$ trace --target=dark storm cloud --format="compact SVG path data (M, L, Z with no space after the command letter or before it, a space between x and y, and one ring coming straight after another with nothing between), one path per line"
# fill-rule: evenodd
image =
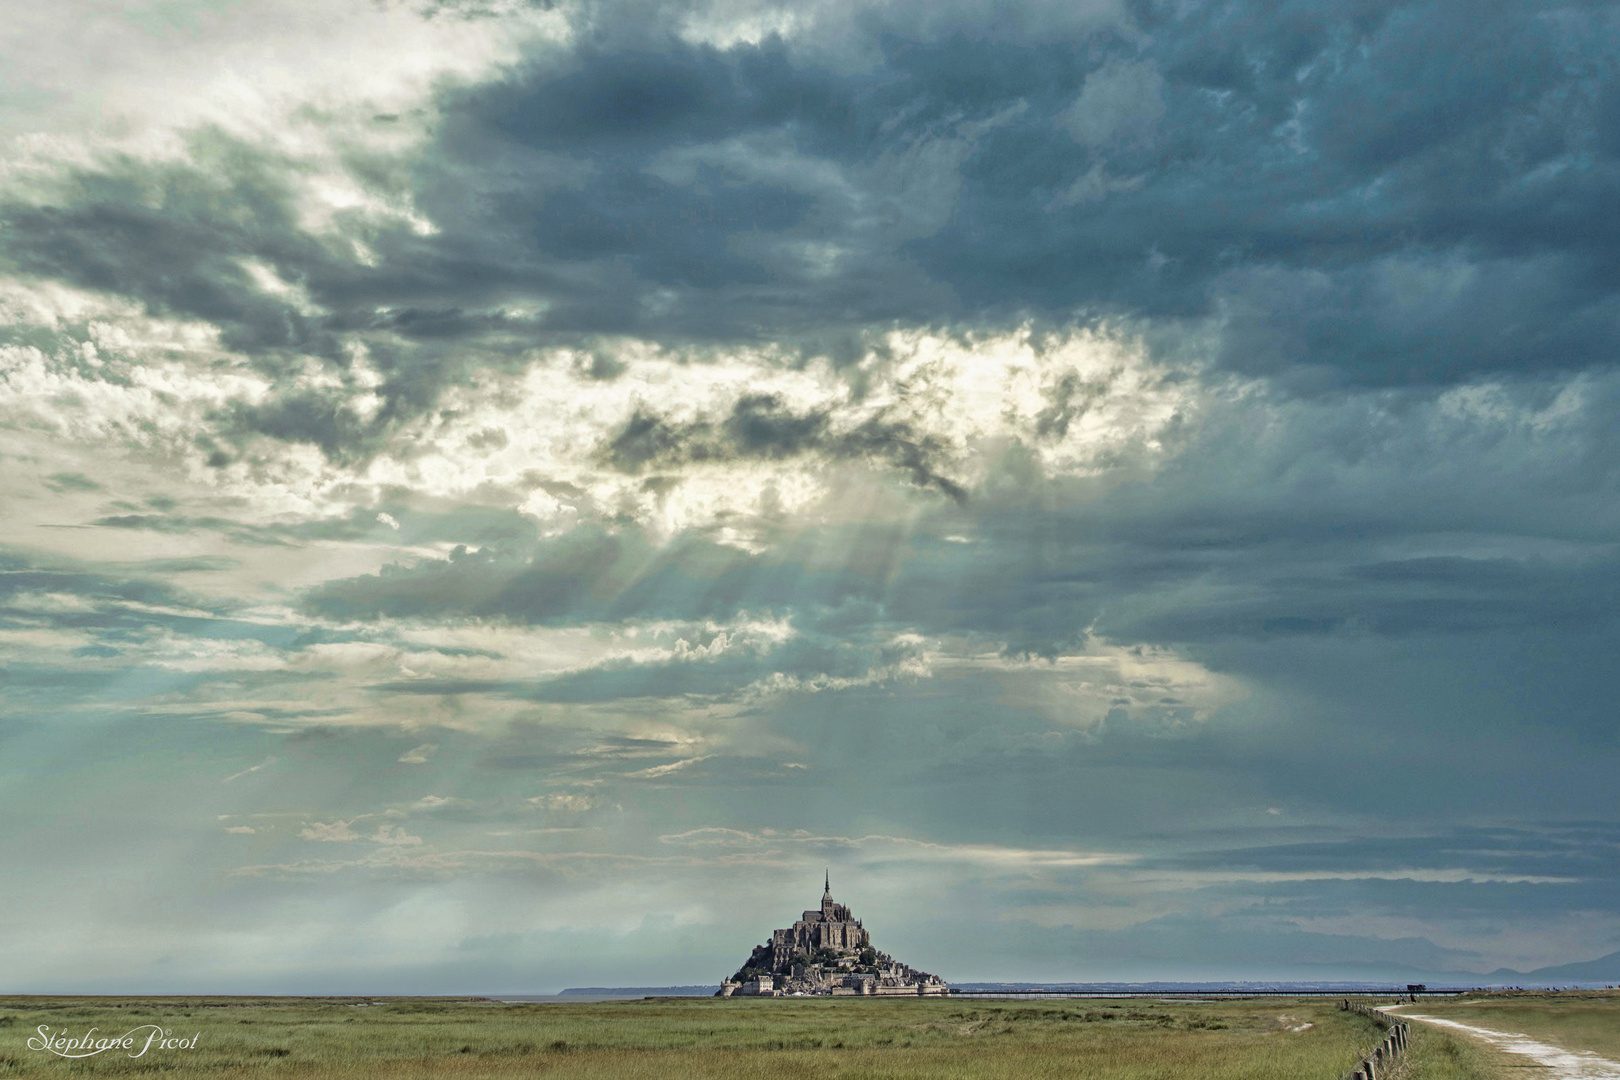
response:
M847 432L829 432L832 410L794 413L777 394L747 394L738 399L728 416L719 424L709 420L674 422L640 407L598 454L605 463L632 474L656 467L675 468L695 462L759 459L775 460L817 451L833 459L860 459L880 462L895 467L919 487L933 489L959 502L968 497L964 487L943 473L938 463L947 449L941 437L918 430L910 422L875 415Z
M708 420L670 421L643 407L638 409L622 428L611 436L600 455L604 462L622 471L637 473L651 467L677 467L690 462L752 457L770 459L794 456L818 445L829 420L826 412L811 412L796 416L777 395L751 394L738 399L726 420L718 426Z
M153 312L206 320L263 371L284 382L312 356L340 375L341 391L285 386L268 401L223 411L211 452L224 465L251 435L313 444L335 459L360 453L477 369L515 369L532 346L627 333L666 342L782 341L816 352L877 327L1123 313L1151 319L1218 318L1222 361L1244 372L1287 375L1298 385L1427 383L1610 364L1620 317L1620 238L1612 209L1620 193L1620 92L1611 60L1618 28L1604 6L1344 3L1133 5L1139 36L1104 28L1049 39L936 18L920 34L897 12L864 23L871 65L842 68L812 40L704 47L649 33L585 33L572 51L537 54L484 83L443 90L430 143L414 159L349 148L354 176L381 198L412 201L437 227L431 235L341 212L335 230L373 252L362 264L344 241L305 233L296 206L300 162L210 130L197 133L184 163L113 159L66 174L48 197L0 206L5 261L18 272L131 297ZM954 496L917 437L878 425L864 446ZM349 341L362 341L384 377L381 411L363 418L348 407ZM305 307L248 270L250 259L308 298Z
M903 208L893 205L896 193L853 190L843 170L906 143L877 137L886 113L871 100L888 76L837 76L774 40L722 50L664 38L616 49L590 43L559 64L552 56L518 68L508 78L447 96L421 199L432 217L500 252L504 261L545 282L546 331L566 333L633 333L668 341L795 340L812 348L830 333L927 311L949 298L893 250ZM833 273L805 249L820 244L840 249Z
M213 321L224 330L227 344L252 351L313 345L307 324L285 305L260 294L235 258L260 252L294 264L309 261L308 242L294 225L284 182L288 163L270 159L258 149L206 135L195 140L193 162L156 167L127 160L108 162L101 171L83 171L62 182L53 202L45 205L9 204L0 211L0 228L6 237L5 258L15 270L139 299L157 313L181 313Z
M662 53L636 52L603 53L587 48L574 57L567 70L543 77L541 83L506 83L475 91L476 106L496 130L526 145L588 148L655 143L667 145L727 137L754 127L783 123L828 98L827 79L800 75L781 48L748 49L731 56L713 49L683 47L671 39Z
M1149 138L1080 155L1037 127L1037 111L988 134L982 150L963 168L968 181L950 228L914 247L927 266L968 294L1009 304L1115 303L1155 314L1202 313L1213 303L1235 323L1226 361L1249 371L1275 371L1296 363L1333 365L1354 382L1442 381L1492 369L1567 367L1608 361L1616 314L1611 203L1619 173L1604 130L1614 83L1604 54L1615 30L1601 9L1544 5L1284 5L1209 4L1174 9L1144 4L1134 9L1153 40L1140 55L1163 79L1163 116ZM1115 187L1058 210L1041 202L1091 166L1116 179Z
M1601 9L1527 4L1478 9L1455 4L1209 5L1173 10L1143 3L1133 10L1151 40L1139 50L1106 31L1080 41L1043 41L971 30L914 38L890 24L877 68L840 74L818 66L812 47L767 42L721 50L642 42L631 52L581 50L562 70L542 65L448 103L443 160L463 163L542 152L583 157L602 180L556 190L501 188L503 219L531 225L537 252L575 262L613 255L633 261L641 287L623 299L624 310L655 286L678 291L682 310L659 321L678 332L793 331L795 318L770 293L791 285L798 308L814 323L1109 310L1168 316L1218 314L1226 321L1225 360L1246 371L1275 372L1299 364L1334 367L1354 382L1448 381L1491 370L1565 368L1608 362L1618 316L1611 205L1620 176L1608 119L1620 97L1606 55L1615 30ZM894 206L872 226L832 187L771 190L749 179L735 154L684 173L678 206L661 193L670 154L766 133L783 138L803 162L826 166L871 201L915 199L919 193L884 187L877 164L956 141L961 155L936 163L937 179L963 183L938 220L911 233ZM758 244L746 268L732 241L771 235L833 242L845 251L844 272L816 281ZM896 271L910 258L956 298L889 289L851 313L848 286L883 266ZM761 216L762 197L782 208L777 219ZM960 124L998 117L969 137Z

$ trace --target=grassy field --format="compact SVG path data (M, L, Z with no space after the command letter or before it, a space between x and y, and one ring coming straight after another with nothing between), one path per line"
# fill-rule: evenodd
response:
M385 1077L514 1078L778 1078L785 1080L976 1080L980 1078L1146 1080L1336 1080L1382 1035L1371 1021L1319 1000L1266 1000L1171 1004L1156 1001L796 1000L660 999L628 1002L508 1004L460 999L402 999L373 1004L362 999L244 998L12 998L0 998L0 1077L126 1076L159 1073L168 1078L236 1076L356 1080ZM139 1059L114 1050L75 1062L27 1046L42 1024L54 1032L116 1036L152 1023L196 1044L195 1049L150 1049ZM1440 1032L1419 1032L1403 1080L1460 1080L1491 1075L1486 1058Z
M1515 992L1454 999L1432 999L1409 1007L1409 1011L1499 1031L1520 1033L1568 1049L1591 1051L1620 1063L1620 991L1566 991L1555 993Z

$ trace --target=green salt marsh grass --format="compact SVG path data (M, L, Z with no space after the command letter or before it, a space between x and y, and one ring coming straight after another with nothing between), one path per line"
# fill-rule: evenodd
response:
M239 1076L319 1080L367 1080L384 1077L516 1078L782 1078L786 1080L1038 1080L1087 1076L1093 1080L1338 1080L1382 1035L1371 1021L1327 1001L1270 999L1203 1003L1146 1001L997 1001L962 999L659 999L589 1003L503 1003L463 999L215 998L0 997L0 1077L162 1076L172 1078ZM73 1035L118 1035L144 1024L158 1024L180 1037L198 1036L196 1049L158 1051L133 1060L116 1050L73 1062L26 1046L41 1025ZM1488 1075L1460 1044L1437 1032L1421 1032L1404 1080L1451 1080Z

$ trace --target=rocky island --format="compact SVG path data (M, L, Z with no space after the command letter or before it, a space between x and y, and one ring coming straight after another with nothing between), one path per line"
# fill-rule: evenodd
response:
M944 995L949 988L943 979L901 963L873 948L869 934L845 905L839 904L831 896L829 875L819 909L805 911L791 927L775 930L768 942L754 948L749 960L731 977L723 981L716 996L750 995L771 996L825 995Z

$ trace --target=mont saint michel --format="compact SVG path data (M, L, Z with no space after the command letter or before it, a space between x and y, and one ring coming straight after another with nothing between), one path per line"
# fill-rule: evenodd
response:
M846 905L837 903L830 892L830 877L824 877L824 892L818 909L807 910L790 927L774 930L769 941L754 948L746 964L722 984L716 996L749 995L775 996L808 995L945 995L948 985L939 977L913 968L874 948L869 933Z

